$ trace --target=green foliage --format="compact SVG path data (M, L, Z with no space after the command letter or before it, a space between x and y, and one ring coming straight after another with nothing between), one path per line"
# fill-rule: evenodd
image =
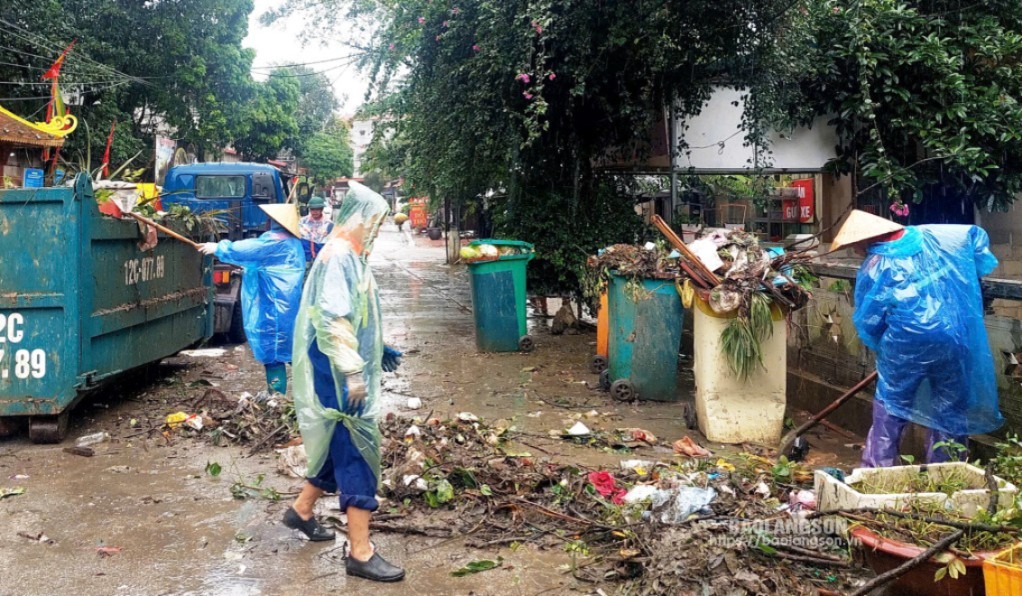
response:
M336 127L331 129L313 134L306 144L305 154L301 161L304 166L308 168L312 178L320 183L325 183L341 176L351 176L353 172L353 153L348 141L348 129L344 127Z
M242 48L253 0L190 0L186 2L110 2L106 0L46 0L0 3L0 18L14 25L0 27L0 81L22 83L3 87L4 97L39 98L49 95L49 88L40 84L39 76L74 38L77 42L61 70L61 85L78 120L92 124L91 139L77 133L70 135L62 153L74 160L90 152L101 156L111 122L118 120L111 161L118 164L143 149L151 152L156 125L162 124L176 131L175 137L201 154L214 155L234 139L241 124L242 108L251 96L252 81L249 73L254 51ZM3 103L20 115L43 118L46 98Z
M535 242L538 258L529 267L530 288L537 293L577 293L579 272L586 255L612 242L637 240L638 230L631 197L604 193L596 168L600 164L644 155L649 149L649 128L660 120L661 110L673 96L681 102L683 114L697 111L723 73L737 86L755 80L755 64L776 46L772 41L791 24L791 0L768 0L752 3L742 0L692 1L614 0L594 4L583 0L506 2L495 0L456 2L369 0L284 0L267 20L301 11L320 34L336 35L349 28L352 19L379 24L362 65L374 80L372 110L378 117L389 116L368 159L375 169L405 175L412 194L450 203L455 214L485 195L499 235ZM749 26L720 26L738 20L748 21Z
M829 114L840 135L839 158L832 166L838 172L849 172L856 166L868 182L880 183L889 200L897 202L960 199L987 208L1004 208L1022 188L1022 104L1022 79L1017 72L1022 53L1022 2L1014 0L965 4L954 1L901 2L894 0L866 0L852 3L832 1L809 3L807 30L814 32L802 59L783 66L790 80L804 89L806 98L795 98L802 112Z
M468 563L463 567L451 573L452 576L457 577L463 577L467 575L473 574L493 569L501 566L503 561L503 557L498 557L497 561L489 560L475 560Z
M299 130L296 115L299 103L300 87L295 78L271 76L266 82L256 83L254 98L245 107L242 122L242 133L233 144L244 159L254 161L264 161L275 158L283 148L292 146Z

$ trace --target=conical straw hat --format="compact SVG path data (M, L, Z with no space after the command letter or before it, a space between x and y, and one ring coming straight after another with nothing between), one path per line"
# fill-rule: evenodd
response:
M884 218L859 210L853 210L839 231L831 245L831 251L835 251L853 244L902 230L904 226Z
M297 238L300 238L299 217L296 205L292 204L271 204L267 205L260 205L260 207L267 215L278 223Z

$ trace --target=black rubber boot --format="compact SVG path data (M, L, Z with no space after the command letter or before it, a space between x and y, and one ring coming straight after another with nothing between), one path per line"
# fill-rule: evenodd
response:
M283 522L286 527L301 531L311 541L330 541L335 539L335 532L326 528L319 524L317 520L313 517L308 520L304 520L292 507L287 510L283 517Z
M405 576L405 571L401 568L391 564L375 552L369 560L364 562L357 559L349 553L346 559L346 571L348 575L379 582L395 582L403 580Z

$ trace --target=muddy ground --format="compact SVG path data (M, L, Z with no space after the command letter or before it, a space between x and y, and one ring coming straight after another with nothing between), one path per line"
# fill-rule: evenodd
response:
M164 435L159 428L168 414L187 410L211 385L234 397L264 389L263 373L246 346L227 346L223 357L177 355L146 372L103 387L74 410L67 441L60 445L32 445L24 435L0 440L0 488L25 487L25 493L0 499L0 594L210 594L219 595L355 593L366 589L375 594L521 594L592 593L593 585L577 582L565 569L571 557L560 550L494 548L482 551L466 547L463 538L440 539L384 533L373 535L382 553L408 570L406 582L388 586L345 577L341 555L342 533L335 543L307 543L279 522L301 482L280 472L274 451L251 455L248 447L218 447L179 430ZM435 415L444 420L466 410L489 420L508 420L525 433L522 448L553 460L614 468L622 458L671 459L670 442L688 434L706 446L698 432L686 430L678 403L619 404L595 389L597 377L588 371L595 344L594 332L552 337L547 330L548 318L529 318L537 346L532 354L480 354L475 351L469 289L465 268L443 266L443 249L423 243L409 244L409 237L392 228L383 230L373 261L382 294L385 340L407 353L401 370L385 378L385 410L409 416ZM567 443L548 433L570 427L579 417L593 430L640 426L669 447L646 448L627 454ZM853 464L858 454L841 446L850 439L820 436L809 465ZM80 436L107 431L112 440L96 445L93 458L63 452ZM459 578L450 574L469 561L499 556L506 561L500 569ZM238 483L267 489L264 494L281 498L234 499L230 487ZM681 395L691 399L691 375L686 373L680 380ZM420 397L425 405L418 411L407 411L408 397ZM323 515L337 504L333 497L320 502ZM223 468L216 478L205 472L211 462ZM737 449L709 444L709 448L723 453Z

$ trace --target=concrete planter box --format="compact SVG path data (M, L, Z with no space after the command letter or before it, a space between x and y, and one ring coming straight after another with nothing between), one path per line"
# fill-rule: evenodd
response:
M842 509L869 508L888 508L899 509L913 503L930 503L960 512L967 517L973 517L980 508L986 509L989 504L989 494L983 469L960 461L940 464L904 466L885 468L857 468L842 482L822 471L816 471L814 481L819 510L824 512ZM922 472L941 482L950 478L963 480L967 487L949 495L938 492L895 492L879 494L865 494L856 489L856 485L889 486L896 487L904 485ZM1015 486L995 476L999 491L998 508L1012 508L1017 490Z

